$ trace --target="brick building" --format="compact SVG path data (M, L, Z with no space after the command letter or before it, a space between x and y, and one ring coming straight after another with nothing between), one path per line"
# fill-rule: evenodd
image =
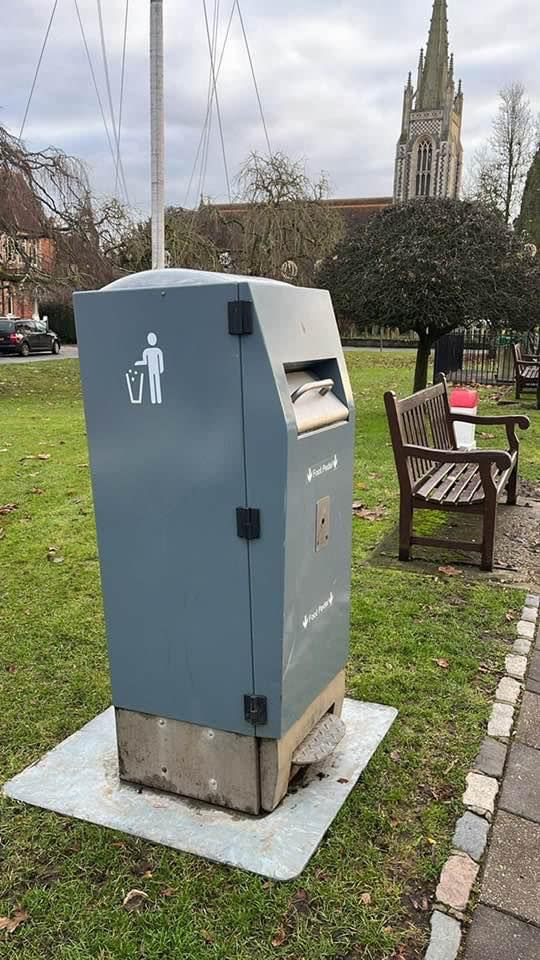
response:
M0 177L0 315L10 315L22 317L32 317L38 310L38 289L35 282L35 271L50 272L54 262L54 242L45 235L47 224L41 207L22 176L11 173L3 173Z

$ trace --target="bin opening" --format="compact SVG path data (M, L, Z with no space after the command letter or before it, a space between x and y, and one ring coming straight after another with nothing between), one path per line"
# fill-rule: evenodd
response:
M321 377L308 368L298 370L286 370L287 382L295 416L299 436L336 424L348 421L349 417L349 411L336 394L336 381L331 377Z

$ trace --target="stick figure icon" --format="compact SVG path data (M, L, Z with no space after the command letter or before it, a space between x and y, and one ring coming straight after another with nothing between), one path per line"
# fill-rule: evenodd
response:
M148 371L148 375L150 394L150 400L151 404L162 404L161 376L164 372L164 360L162 350L157 346L158 338L154 332L148 332L147 339L148 346L143 352L141 360L135 362L135 366L146 366Z

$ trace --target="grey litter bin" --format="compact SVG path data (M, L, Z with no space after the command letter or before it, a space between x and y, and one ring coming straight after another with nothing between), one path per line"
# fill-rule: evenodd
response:
M273 281L173 269L135 274L96 292L75 294L75 305L121 773L123 779L253 813L275 808L286 791L291 768L317 752L317 741L332 742L344 694L344 668L348 654L354 411L350 385L329 294Z

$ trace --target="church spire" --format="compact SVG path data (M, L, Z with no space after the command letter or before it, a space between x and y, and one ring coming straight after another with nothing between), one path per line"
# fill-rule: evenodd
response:
M426 51L421 83L419 87L416 106L416 110L425 110L438 109L444 103L448 81L449 54L448 45L447 7L446 0L434 0L428 43Z

